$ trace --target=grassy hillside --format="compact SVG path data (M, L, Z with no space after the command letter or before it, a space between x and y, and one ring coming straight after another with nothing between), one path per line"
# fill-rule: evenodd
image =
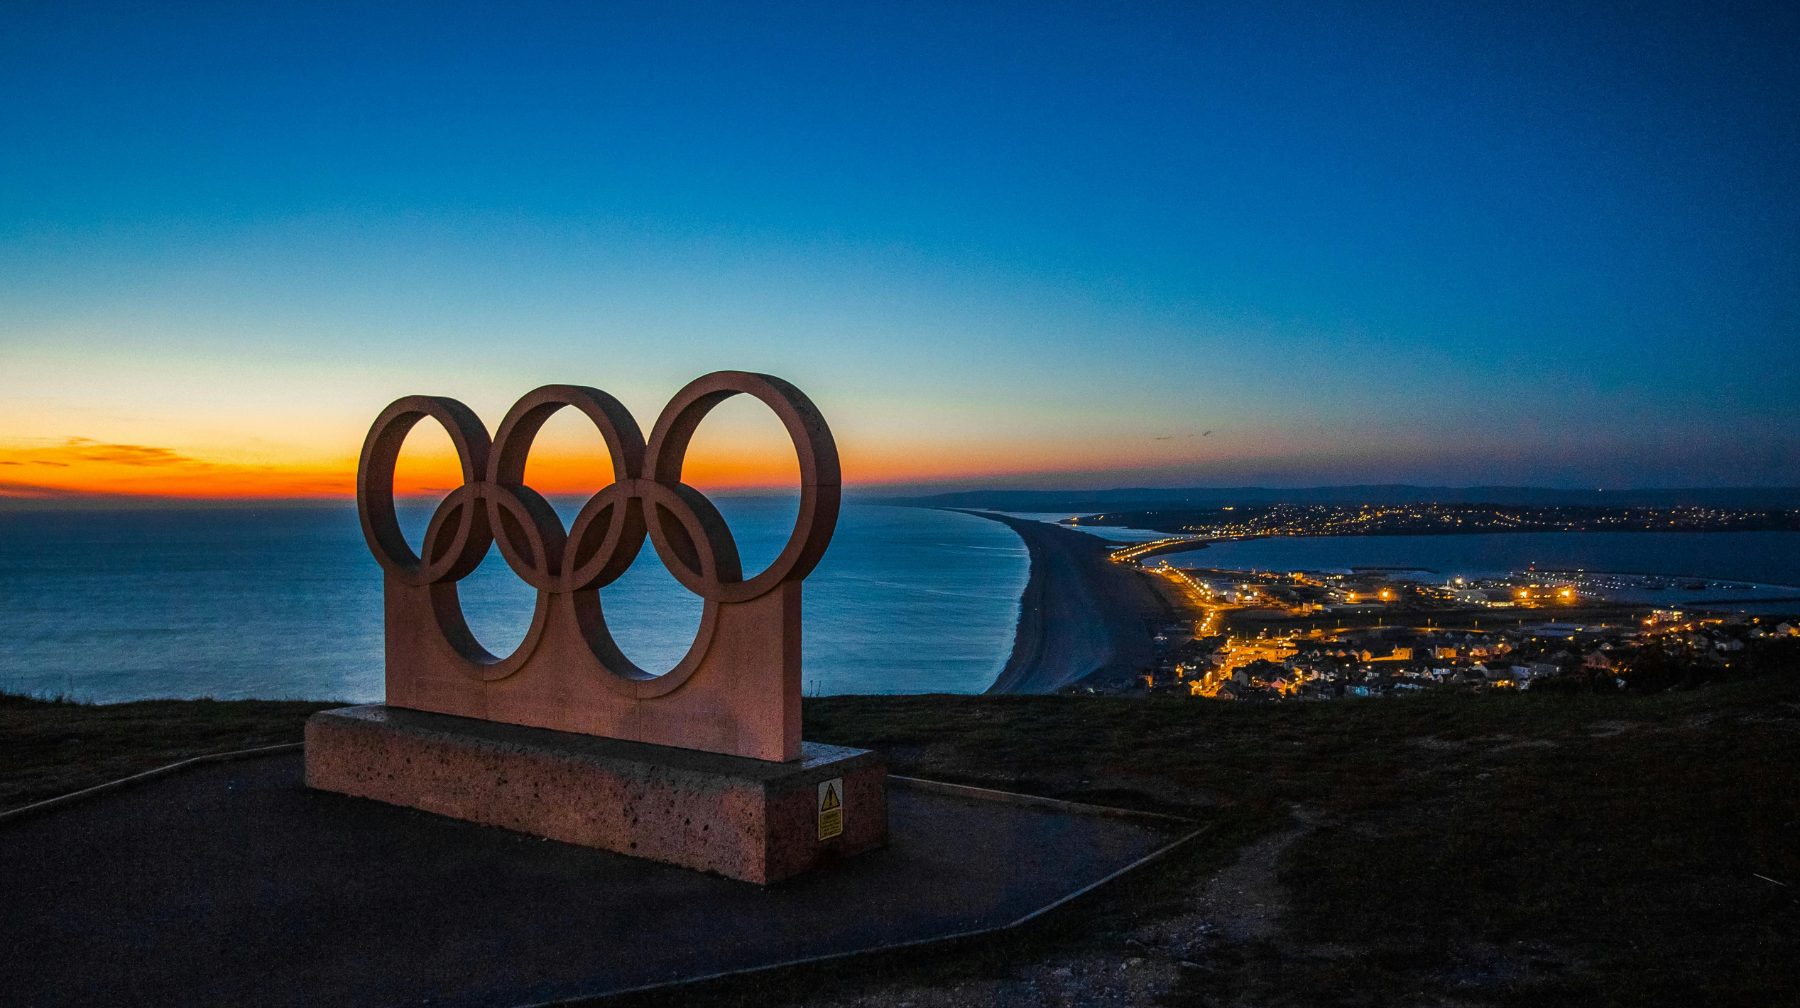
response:
M1227 947L1164 947L1164 954L1196 963L1164 997L1166 1003L1380 1004L1657 1005L1797 1003L1800 977L1800 677L1786 675L1654 695L1459 695L1256 707L1178 700L902 697L822 699L808 710L810 733L820 740L885 748L899 771L1152 808L1190 805L1244 837L1302 819L1298 834L1273 866L1286 906L1277 934ZM1183 911L1216 850L1165 871L1152 892L1115 904L1110 929L1122 935Z
M343 704L300 701L146 701L101 706L0 694L0 811L89 787L197 755L301 741L303 721L313 712Z
M1203 701L1056 697L834 697L807 700L808 738L885 751L895 772L1193 815L1214 824L1211 833L1177 857L1001 945L885 960L804 978L777 977L716 992L719 1003L899 1004L1078 1003L1344 1005L1763 1005L1800 1003L1800 676L1790 673L1653 695L1430 695L1407 699L1258 706ZM320 704L168 702L91 707L7 698L0 706L0 795L10 804L195 753L298 739L301 721Z

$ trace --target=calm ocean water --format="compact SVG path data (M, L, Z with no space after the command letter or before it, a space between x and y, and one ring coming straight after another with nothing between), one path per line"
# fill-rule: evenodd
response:
M0 629L9 645L0 654L0 688L105 701L158 697L382 699L380 571L364 545L353 507L294 509L0 514ZM847 504L828 555L805 586L805 678L808 693L980 692L990 684L1009 654L1027 569L1027 554L1018 537L999 523L957 513ZM667 669L685 652L699 619L700 602L666 574L648 543L630 572L602 592L610 625L625 652L647 670ZM493 550L460 591L471 627L490 650L504 655L523 637L535 598ZM714 498L732 525L748 574L759 570L778 553L792 525L795 501L769 498ZM429 510L402 514L415 547Z
M1800 532L1652 533L1602 532L1598 533L1519 533L1448 536L1387 536L1320 538L1285 537L1220 544L1201 551L1169 557L1179 566L1230 569L1340 569L1354 567L1421 568L1449 576L1486 575L1533 568L1647 573L1748 581L1800 587Z

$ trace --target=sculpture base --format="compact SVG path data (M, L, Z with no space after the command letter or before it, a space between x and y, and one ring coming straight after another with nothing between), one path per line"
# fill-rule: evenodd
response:
M800 760L780 763L370 704L317 713L306 722L305 770L308 786L765 884L877 847L886 843L885 767L874 752L804 742Z

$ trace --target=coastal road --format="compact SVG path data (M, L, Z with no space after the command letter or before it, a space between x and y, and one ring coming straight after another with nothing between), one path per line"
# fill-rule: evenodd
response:
M1157 556L1182 552L1189 552L1207 548L1209 542L1224 541L1220 538L1194 537L1180 537L1130 545L1121 549L1116 547L1113 554L1117 559L1128 560L1142 560Z

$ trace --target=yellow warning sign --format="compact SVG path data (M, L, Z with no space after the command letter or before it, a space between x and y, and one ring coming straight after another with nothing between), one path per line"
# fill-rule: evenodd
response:
M843 807L842 798L843 782L842 778L834 778L818 784L818 839L824 840L839 836L843 831Z

